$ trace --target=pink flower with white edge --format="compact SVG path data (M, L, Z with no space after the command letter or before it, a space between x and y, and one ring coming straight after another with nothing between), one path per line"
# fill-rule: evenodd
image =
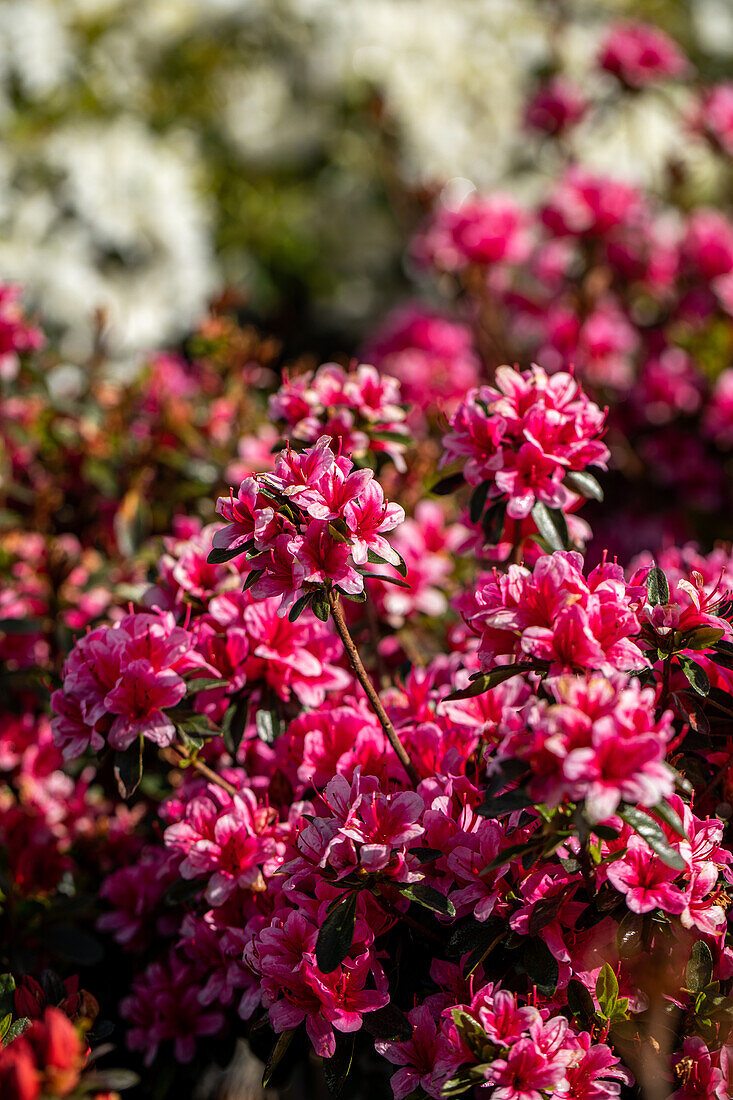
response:
M669 867L658 858L641 839L635 836L630 838L627 850L623 858L610 863L607 869L608 879L617 890L624 895L627 906L632 912L643 914L659 909L669 914L680 915L686 907L686 896L676 881L679 877L679 872Z
M359 565L367 565L368 555L370 549L387 562L396 566L400 564L400 557L383 536L405 521L404 509L399 505L385 501L383 490L376 480L370 480L357 498L349 501L343 511L343 518L351 537L351 553L354 562Z
M195 797L187 807L184 820L167 827L164 838L167 847L185 853L179 870L186 880L204 874L209 875L205 896L211 906L221 906L235 890L261 891L265 889L264 875L274 874L282 860L278 858L277 830L273 811L259 805L253 791L244 789L225 801L220 794L209 789Z
M52 696L52 705L55 713L52 726L56 740L67 759L80 754L87 745L97 749L104 740L122 751L140 736L162 746L171 744L176 730L167 712L178 704L186 693L184 675L194 670L212 671L196 648L194 634L176 625L171 614L130 613L109 627L100 627L79 639L64 665L63 687Z
M509 367L500 367L496 372L494 386L484 386L470 393L451 418L451 430L444 439L445 452L440 466L460 460L465 461L464 476L471 486L489 482L488 497L489 501L506 500L508 517L519 520L527 518L537 500L552 508L569 508L574 497L562 481L568 471L581 471L591 464L605 469L610 452L599 438L604 428L605 413L587 397L570 374L559 373L549 376L539 367L533 366L531 371L522 373Z
M389 1001L386 979L381 968L369 949L374 937L363 918L357 916L351 952L344 962L329 974L323 974L316 965L315 950L319 928L325 918L328 905L307 898L298 911L290 909L277 911L270 924L259 932L245 950L245 962L262 978L263 1002L276 1033L295 1028L305 1021L306 1031L316 1053L323 1058L333 1057L336 1047L335 1030L345 1034L361 1029L364 1014L383 1008ZM377 988L365 988L371 979Z
M636 641L640 628L635 608L637 590L628 588L620 566L605 562L595 568L586 578L582 572L583 558L577 553L560 551L540 557L532 573L524 567L512 565L505 574L496 573L480 583L476 591L457 602L469 625L480 636L479 653L483 668L493 668L498 657L511 656L517 661L548 660L552 671L560 672L572 668L587 668L605 671L639 669L648 663Z
M440 1040L438 1023L427 1006L419 1005L406 1014L413 1029L411 1039L397 1041L375 1040L375 1047L378 1053L394 1065L402 1067L392 1075L390 1082L395 1100L402 1100L420 1087L431 1097L438 1100L441 1094L440 1084L435 1079L435 1067L440 1048Z

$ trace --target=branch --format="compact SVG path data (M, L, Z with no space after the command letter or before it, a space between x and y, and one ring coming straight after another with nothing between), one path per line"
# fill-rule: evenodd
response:
M333 620L355 674L361 685L388 739L414 787L420 783L420 777L405 748L401 742L365 669L345 621L338 594L329 589L328 598Z

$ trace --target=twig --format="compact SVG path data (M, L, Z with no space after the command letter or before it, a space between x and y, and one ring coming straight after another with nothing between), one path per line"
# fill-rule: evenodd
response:
M238 793L237 788L232 784L220 776L209 767L202 761L197 758L191 757L182 749L175 745L171 745L170 749L177 754L180 759L185 761L210 782L224 790L228 793L233 796Z
M353 669L388 739L414 787L420 783L420 777L403 745L399 739L379 697L365 669L345 621L338 594L331 590L327 593L333 620Z

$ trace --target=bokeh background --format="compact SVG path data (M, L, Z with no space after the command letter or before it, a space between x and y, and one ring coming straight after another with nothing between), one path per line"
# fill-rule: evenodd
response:
M625 14L654 21L678 38L704 78L728 75L733 57L733 4L728 0L666 0L624 3L607 0L176 0L0 0L0 274L21 283L70 358L87 355L102 310L107 350L120 373L134 372L141 353L172 342L194 327L212 296L226 286L243 292L250 313L297 350L350 351L373 322L406 291L404 244L430 199L443 188L510 187L514 195L538 196L552 171L552 151L527 159L521 121L527 90L544 68L565 70L590 91L604 78L592 69L596 43L609 21ZM700 143L687 143L679 131L679 104L655 91L615 100L602 121L573 133L574 153L584 163L654 188L674 157L685 159L692 203L723 185ZM691 86L673 95L695 94Z

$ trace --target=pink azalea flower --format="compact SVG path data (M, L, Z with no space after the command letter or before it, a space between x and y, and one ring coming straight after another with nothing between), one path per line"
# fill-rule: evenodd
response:
M633 88L640 88L663 79L678 78L690 70L689 62L674 41L658 28L650 24L629 22L617 24L611 29L602 43L598 57L600 67L616 76L623 84Z

